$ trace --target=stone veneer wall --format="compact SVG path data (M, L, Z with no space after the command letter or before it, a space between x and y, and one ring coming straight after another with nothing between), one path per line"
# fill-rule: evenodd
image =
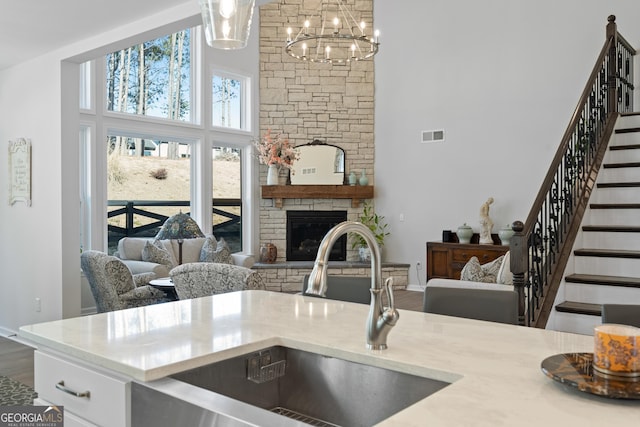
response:
M269 129L277 133L281 132L295 145L305 144L316 138L344 149L346 158L346 172L366 170L370 185L374 185L374 61L364 61L347 65L313 64L292 58L285 53L284 48L287 27L291 26L295 33L306 17L317 13L321 0L283 0L260 7L260 131L262 135ZM286 210L346 210L348 219L356 220L363 208L351 208L351 200L329 199L285 199L283 208L276 208L271 199L260 199L260 243L270 242L275 244L278 250L278 262L285 262ZM373 0L347 0L346 4L356 19L363 19L371 25L373 13ZM266 166L261 166L260 183L266 183ZM348 259L354 261L357 257L355 251L349 250Z
M345 152L345 176L354 170L358 175L365 168L370 185L374 185L374 61L365 61L346 65L314 64L289 57L284 51L288 26L292 27L295 33L307 16L317 14L321 0L282 0L277 3L271 3L260 7L260 131L262 136L269 128L276 133L282 133L295 145L305 144L315 139L341 147ZM348 220L357 220L362 211L362 205L353 209L350 199L283 199L283 208L276 208L272 199L260 199L260 243L274 243L278 251L277 265L255 265L263 277L269 290L287 292L300 292L304 275L310 273L311 268L302 263L285 263L286 243L286 210L345 210ZM372 28L373 0L347 0L346 4L358 22L363 18ZM383 279L394 276L394 288L407 288L409 264L392 264L382 268ZM370 268L365 264L356 265L348 262L328 268L331 275L370 276ZM351 249L348 242L347 261L358 260L357 252ZM260 183L266 183L266 167L261 166ZM280 178L284 184L284 172Z
M272 291L294 293L302 291L302 283L305 275L310 273L312 269L293 266L283 267L265 264L256 264L253 268L259 272L265 282L266 289ZM408 264L392 264L382 267L382 281L389 277L393 277L393 289L406 289L408 282ZM328 267L328 275L359 276L363 276L370 277L370 267L365 265L359 266L338 266Z

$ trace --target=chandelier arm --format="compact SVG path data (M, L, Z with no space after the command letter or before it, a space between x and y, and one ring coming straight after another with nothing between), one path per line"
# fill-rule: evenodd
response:
M296 37L292 40L289 31L285 49L286 53L292 57L300 60L318 63L333 63L342 64L364 60L371 58L379 52L379 42L377 37L367 38L364 25L357 22L349 9L340 0L324 0L320 9L305 21L305 25L298 32ZM331 11L329 5L333 1L335 1L336 15L333 19L333 29L330 34L325 34L329 27L327 20ZM320 19L319 32L311 31L311 23L316 18ZM360 30L360 36L356 35L354 26ZM341 28L349 28L344 33L340 32ZM342 22L336 22L340 17Z

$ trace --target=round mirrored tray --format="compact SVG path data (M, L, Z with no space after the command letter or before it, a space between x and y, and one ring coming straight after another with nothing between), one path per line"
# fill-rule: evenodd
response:
M604 377L593 370L593 353L567 353L551 356L542 361L541 366L542 371L549 377L561 383L574 387L579 391L592 394L611 398L626 399L640 399L640 380L633 381L628 379L609 377Z

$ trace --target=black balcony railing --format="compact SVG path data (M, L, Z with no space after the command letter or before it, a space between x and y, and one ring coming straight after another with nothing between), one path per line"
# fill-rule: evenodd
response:
M124 237L154 237L168 218L181 210L185 213L190 213L183 208L189 208L190 201L135 200L109 200L108 205L110 209L108 213L108 232L109 254L114 252L120 239ZM232 252L242 251L242 199L214 198L212 211L213 219L213 228L211 232L218 238L224 238ZM124 226L116 225L119 223L124 222ZM123 221L118 217L125 217Z

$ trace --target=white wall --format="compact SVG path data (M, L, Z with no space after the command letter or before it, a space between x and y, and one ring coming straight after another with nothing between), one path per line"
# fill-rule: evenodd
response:
M130 44L162 35L169 31L183 28L187 25L197 25L200 21L198 4L194 1L152 14L147 18L65 47L33 60L0 71L0 139L4 147L0 152L0 164L7 165L8 155L7 142L23 136L32 140L32 206L28 207L23 203L8 206L7 172L3 166L0 190L0 264L2 275L0 286L3 296L0 300L0 334L12 334L22 325L81 315L81 291L79 244L79 195L77 91L77 63L125 46L122 41ZM249 45L243 53L235 54L217 51L211 54L212 60L258 75L257 11ZM35 311L35 298L41 299L41 311Z
M61 247L61 228L62 218L60 178L61 174L61 160L60 140L61 126L59 102L60 94L60 68L51 57L42 57L0 73L0 140L2 144L0 151L0 162L3 166L0 190L0 268L2 274L0 308L0 326L14 330L18 325L37 322L60 317L62 312L61 280L62 276ZM6 168L8 157L7 143L20 137L30 138L32 143L32 206L28 207L23 202L8 206L8 175ZM40 312L35 312L35 300L41 298L42 308Z
M490 196L495 198L490 214L495 224L494 231L516 220L524 221L604 42L607 18L611 13L617 16L618 29L633 46L640 47L640 4L623 0L602 1L594 0L496 0L477 2L457 0L378 1L374 3L375 27L381 29L381 48L376 60L376 209L389 220L392 234L385 246L386 260L412 263L410 284L425 283L426 241L441 240L443 229L454 229L466 222L479 232L479 208ZM428 144L419 143L421 131L445 129L445 142ZM423 264L419 281L415 269L417 261Z

